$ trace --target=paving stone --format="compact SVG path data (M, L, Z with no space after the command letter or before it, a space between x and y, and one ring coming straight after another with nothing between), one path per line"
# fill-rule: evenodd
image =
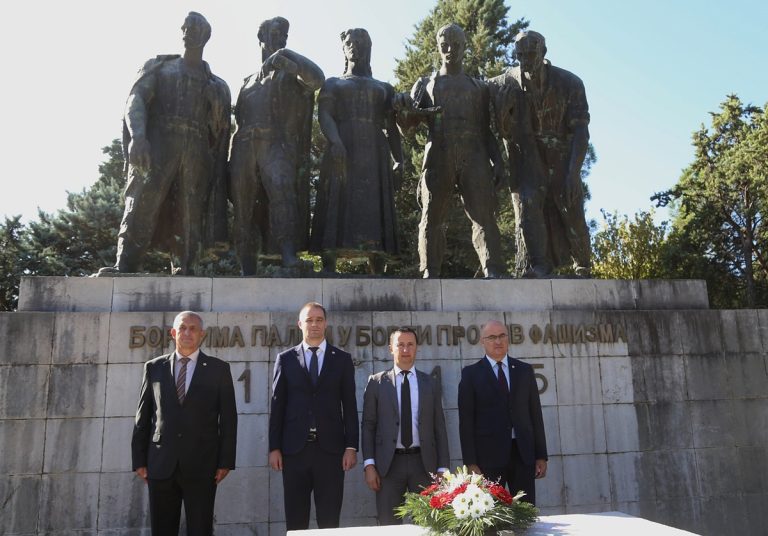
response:
M132 472L102 473L99 483L98 524L99 532L110 529L123 531L144 529L149 526L149 505L147 485Z
M29 418L42 418L46 417L46 411L50 366L20 365L12 365L10 366L0 366L0 419Z
M62 364L85 363L91 364L106 363L108 354L109 342L109 329L110 313L57 313L55 317L55 330L53 344L53 364Z
M638 406L631 404L612 404L603 406L605 425L606 448L608 453L617 452L632 452L640 450L640 445L637 412Z
M100 473L70 473L69 474L43 475L40 506L39 531L87 530L97 528L99 485ZM65 497L76 498L78 500L61 500Z
M216 536L269 536L269 524L265 522L261 523L240 523L226 524L216 523L214 528Z
M112 304L113 278L61 277L26 276L21 278L19 293L18 311L110 311Z
M237 455L236 468L265 467L268 462L268 415L247 415L239 414L238 420Z
M46 444L44 466L44 473L97 472L101 469L101 460L103 429L104 425L103 418L89 418L83 419L77 418L75 419L48 419L45 436Z
M323 302L322 295L322 280L313 278L309 279L285 278L223 278L219 277L213 279L212 288L212 310L219 311L243 312L248 311L290 311L294 310L298 313L299 309L306 303L310 301ZM281 291L275 293L276 288Z
M514 358L546 358L555 356L554 343L550 340L545 342L545 333L546 327L551 321L550 313L542 311L509 311L504 313L504 322L508 325L510 346L508 352ZM483 354L482 340L478 346L478 351Z
M461 280L441 279L443 307L444 311L515 311L538 310L549 310L553 309L551 280L475 280L469 281Z
M608 468L612 502L626 502L655 501L654 471L652 465L647 461L648 453L638 452L625 452L608 455Z
M722 354L723 348L723 337L721 329L721 320L719 311L696 311L674 312L677 322L677 327L682 344L684 353L695 355Z
M36 534L40 501L41 477L37 475L11 476L1 475L0 480L0 534L8 535L23 534Z
M101 458L101 470L103 473L114 472L129 472L132 470L131 449L131 441L134 424L134 417L109 417L104 419L104 429L103 448Z
M463 465L462 454L459 435L459 418L457 409L444 410L449 446L449 456L452 461L449 467L449 470L454 471L456 467Z
M701 280L637 280L637 308L646 310L661 309L705 309L709 307L706 283Z
M737 447L735 455L739 468L739 476L737 482L739 493L746 494L764 494L768 493L768 447L764 443L759 446Z
M111 314L109 324L109 351L108 359L109 363L142 363L168 352L173 349L169 332L171 325L165 323L163 312L121 312Z
M106 366L107 371L106 386L108 394L105 405L105 413L106 417L135 416L143 379L144 369L143 364L110 364Z
M593 280L567 279L551 279L553 309L558 310L576 309L581 311L586 310L594 310L597 306L597 294L595 285Z
M229 362L233 381L238 413L245 414L264 414L268 413L270 394L270 386L272 379L272 368L267 362ZM246 403L246 392L249 392L249 401Z
M763 351L758 311L754 310L720 310L720 315L721 329L723 337L723 347L726 352L743 353L758 353Z
M200 277L120 277L114 279L112 311L179 311L190 310L200 312L211 311L212 299L212 279Z
M731 381L731 372L728 370L724 355L719 354L711 355L690 355L685 358L686 372L686 380L688 399L696 400L733 399L733 387Z
M0 313L0 365L18 365L22 364L43 365L51 363L52 355L55 315L48 313L35 313L13 312L11 313Z
M267 474L271 469L264 467L239 467L234 471L230 472L224 481L218 485L215 507L215 517L217 523L251 523L268 521L269 504L268 500L269 492L264 484L268 479ZM247 496L248 508L243 508L243 500Z
M51 370L48 399L48 416L52 418L64 417L99 417L104 416L105 405L106 365L52 365Z
M646 458L653 469L654 480L656 488L656 498L663 500L673 497L701 496L696 463L696 457L693 449L686 450L672 450L652 451L647 454Z
M534 372L539 392L540 399L542 406L555 406L558 404L555 368L555 358L526 358L521 359L534 367Z
M728 375L735 398L768 398L768 372L764 354L744 353L738 354L726 353L724 359L726 368L725 373Z
M441 296L441 281L437 280L402 279L322 279L322 301L329 310L340 311L433 311L440 310L442 305Z
M542 408L542 413L544 421L545 433L546 445L549 456L562 454L562 449L560 433L560 428L558 406L546 406Z
M738 413L733 416L735 426L737 430L743 426L745 438L742 443L737 444L737 446L761 446L768 445L768 398L758 398L733 401L734 409Z
M735 400L702 400L690 402L693 436L693 443L696 448L744 446L749 445L746 421L743 414L739 411L745 406L737 407Z
M637 308L637 295L636 282L627 280L606 280L596 279L591 281L594 284L596 293L596 308L599 310L607 309L620 310L631 310Z
M547 465L547 473L545 478L536 480L535 484L536 488L536 504L538 508L555 507L564 507L565 503L565 492L563 484L563 457L550 455Z
M751 527L750 514L746 508L746 504L741 496L725 496L723 497L705 497L701 499L701 510L702 526L708 534L764 534L766 527ZM750 530L757 528L757 533Z
M17 419L15 420L0 420L0 475L38 474L42 472L43 462L43 453L45 442L45 419Z
M627 351L630 356L673 355L681 355L683 351L683 345L680 335L677 319L673 311L636 311L634 312L617 312L615 316L617 322L623 321L628 339Z
M656 355L647 357L635 356L631 358L632 378L632 388L634 401L662 402L687 400L687 395L685 357L677 355L673 356L660 356Z
M602 396L604 404L621 403L630 403L634 401L634 395L632 371L632 360L628 357L599 357L602 392Z
M607 455L603 454L585 454L581 455L563 456L564 470L564 483L567 508L583 505L597 505L610 503L610 487L608 477Z
M690 531L696 534L708 534L707 529L702 519L702 511L700 498L692 495L685 497L678 497L666 498L662 500L657 500L652 510L645 513L644 517L650 520L684 530Z
M602 405L578 405L576 406L559 406L559 422L561 446L563 455L576 454L586 454L606 452L606 432Z
M270 348L265 345L269 328L269 313L233 313L217 313L215 320L205 325L208 333L203 345L204 352L230 362L265 362L269 361Z
M551 330L548 337L547 327L543 325L544 333L543 343L549 338L552 342L554 357L598 357L600 343L595 337L598 332L596 315L592 312L580 311L554 311L549 314ZM590 329L592 329L592 338L590 342Z
M599 366L599 357L586 357L584 358L567 358L555 360L555 374L557 382L557 394L559 406L581 404L597 404L602 403L602 391Z
M641 432L640 444L642 448L654 450L661 449L686 449L694 447L693 432L693 422L689 402L660 402L647 404L647 420L638 427Z

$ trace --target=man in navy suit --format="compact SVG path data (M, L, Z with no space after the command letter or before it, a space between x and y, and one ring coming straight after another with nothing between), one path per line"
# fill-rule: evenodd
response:
M543 478L546 474L548 460L544 427L538 388L531 365L507 356L508 335L506 326L498 321L490 321L483 328L481 334L485 356L475 363L463 368L458 393L460 439L464 464L471 470L491 480L499 480L502 485L507 485L513 495L522 489L526 494L523 500L535 504L535 479Z
M310 302L301 309L298 323L303 335L303 342L277 356L274 369L269 427L269 463L273 470L283 471L284 500L287 531L308 529L311 497L313 491L318 528L338 528L343 495L344 472L356 466L359 434L353 363L350 354L328 344L325 339L326 311L320 303Z
M216 487L235 466L237 419L233 382L228 363L205 354L199 348L204 335L202 318L190 310L176 315L171 333L176 345L176 351L146 362L132 438L132 462L135 473L148 483L151 526L154 536L178 535L181 507L184 502L188 536L207 536L213 534L213 516Z

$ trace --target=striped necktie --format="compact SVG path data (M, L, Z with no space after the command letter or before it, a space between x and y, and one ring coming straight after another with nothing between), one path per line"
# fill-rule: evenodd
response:
M178 398L180 404L183 404L185 398L186 392L186 383L187 365L191 358L185 357L180 358L181 365L179 373L177 378L176 385L176 389Z

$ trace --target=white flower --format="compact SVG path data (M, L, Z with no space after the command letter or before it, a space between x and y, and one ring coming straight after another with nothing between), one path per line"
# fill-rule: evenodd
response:
M471 501L469 496L465 493L460 494L455 497L451 504L455 515L457 519L463 519L469 516L470 514Z
M480 487L473 483L470 483L467 487L465 492L473 501L473 502L480 499L484 493Z
M470 509L470 513L472 518L474 519L480 517L484 514L486 510L479 504L474 502Z

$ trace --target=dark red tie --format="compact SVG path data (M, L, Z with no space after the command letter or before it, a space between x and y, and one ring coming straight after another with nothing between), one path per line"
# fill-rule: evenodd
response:
M505 396L509 396L509 387L507 381L506 376L504 372L502 362L497 362L498 372L498 378L499 386L502 392Z

